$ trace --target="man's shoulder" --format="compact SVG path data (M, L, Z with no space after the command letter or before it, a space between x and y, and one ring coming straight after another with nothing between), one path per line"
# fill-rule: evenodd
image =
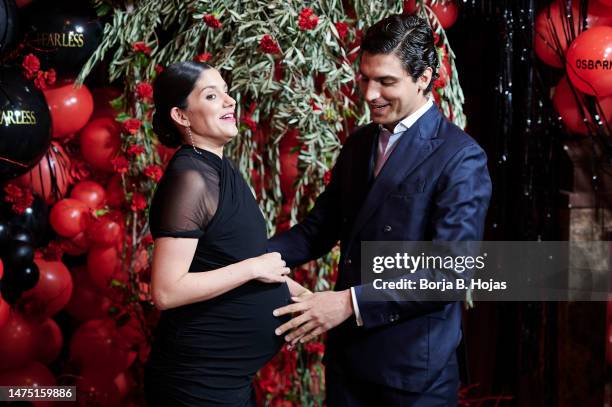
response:
M444 141L443 148L451 155L467 148L474 148L482 151L482 149L476 140L455 124L445 118L441 122L437 136L440 140Z

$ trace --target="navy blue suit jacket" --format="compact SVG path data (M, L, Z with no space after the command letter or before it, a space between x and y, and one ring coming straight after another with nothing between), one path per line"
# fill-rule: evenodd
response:
M356 130L347 140L332 171L331 180L304 221L270 240L269 251L279 251L290 268L324 255L340 241L341 258L335 290L339 291L354 287L364 326L358 327L353 316L329 332L325 358L326 365L365 380L412 392L423 392L434 380L456 350L461 337L461 305L457 302L406 301L401 298L388 298L384 301L366 301L364 293L371 287L362 284L360 275L361 241L477 241L482 239L485 218L491 194L491 184L486 164L486 155L473 139L445 118L435 104L402 135L379 175L374 179L373 172L378 140L378 125L370 124Z

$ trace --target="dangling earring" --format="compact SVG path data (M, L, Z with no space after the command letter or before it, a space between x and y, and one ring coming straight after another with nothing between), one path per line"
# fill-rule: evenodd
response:
M195 145L190 127L188 126L185 128L187 129L187 133L191 141L192 146L194 150L197 154L201 155L203 154L199 151L198 150Z

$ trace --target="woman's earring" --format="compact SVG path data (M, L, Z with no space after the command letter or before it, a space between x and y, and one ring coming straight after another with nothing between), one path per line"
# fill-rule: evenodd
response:
M202 154L196 147L193 138L191 130L189 126L187 126L186 129L187 129L187 133L191 141L192 145L192 146L194 150L197 154L202 155Z

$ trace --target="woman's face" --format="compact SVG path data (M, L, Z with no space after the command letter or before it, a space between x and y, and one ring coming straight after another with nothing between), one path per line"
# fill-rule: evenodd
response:
M187 108L184 112L189 120L189 124L194 137L199 136L205 139L208 139L216 144L224 144L237 135L238 131L236 124L235 111L236 102L228 93L228 86L216 69L209 69L202 72L187 100Z

